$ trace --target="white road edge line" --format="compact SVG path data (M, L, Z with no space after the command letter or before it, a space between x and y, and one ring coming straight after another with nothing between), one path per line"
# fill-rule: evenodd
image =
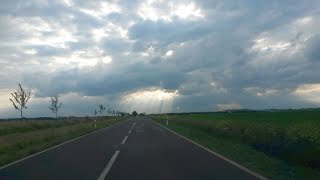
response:
M125 144L126 140L127 140L128 136L125 136L125 137L122 142L121 144Z
M1 170L10 166L18 163L33 157L41 154L48 151L59 147L66 144L77 140L85 137L98 132L105 130L114 126L121 123L128 121L129 120L124 120L126 121L121 121L117 123L101 129L91 132L70 140L57 145L52 147L36 153L21 159L13 162L9 164L5 165L1 167L0 166L0 170Z
M129 133L130 135L131 131L130 129L128 133Z
M110 170L112 166L120 152L121 151L117 150L109 161L105 168L99 177L98 180L104 180L106 176Z
M267 180L269 179L265 177L243 166L221 155L216 152L213 151L203 146L198 143L191 140L177 133L162 125L154 121L151 121L157 124L165 129L178 136L196 145L210 153L218 157L231 164L248 173L258 178L259 179L263 180Z

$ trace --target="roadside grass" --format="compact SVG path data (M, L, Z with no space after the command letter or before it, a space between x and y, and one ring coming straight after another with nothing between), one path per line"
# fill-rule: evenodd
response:
M300 111L276 112L252 112L230 113L193 114L173 115L158 115L153 117L153 120L165 125L168 118L169 120L169 128L243 165L272 179L320 179L320 170L319 166L320 160L320 147L319 149L320 129L319 110L312 110Z
M85 122L85 121L89 122L91 120L87 118L59 118L58 120L54 119L50 119L36 120L32 119L18 120L12 120L0 121L0 136L5 135L17 133L25 132L43 129L49 128L60 127L69 125L78 124L79 122L80 121Z
M121 119L104 118L97 121L97 128L94 127L92 120L76 120L75 119L76 123L67 123L63 126L52 125L48 126L50 128L35 129L37 130L9 134L0 136L0 167L10 163L27 156L51 147L64 142L89 133L99 129L104 128L121 121ZM60 123L59 121L55 123Z

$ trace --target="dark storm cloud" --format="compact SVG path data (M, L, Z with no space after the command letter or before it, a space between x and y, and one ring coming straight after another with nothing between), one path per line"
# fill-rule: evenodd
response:
M305 54L308 59L312 61L315 61L320 62L320 50L319 52L320 46L320 34L317 34L315 35L309 39L306 43L306 47Z
M41 97L51 96L55 94L64 94L70 92L76 92L90 96L97 96L111 94L115 94L123 92L130 92L138 90L143 87L160 87L173 90L179 88L180 82L184 80L184 75L176 71L171 67L166 67L166 69L158 68L141 62L133 65L120 66L114 65L117 67L104 67L106 65L100 64L87 71L76 68L61 71L46 75L44 78L42 74L37 74L33 73L30 78L26 78L24 81L33 87L36 87L38 90L35 95Z

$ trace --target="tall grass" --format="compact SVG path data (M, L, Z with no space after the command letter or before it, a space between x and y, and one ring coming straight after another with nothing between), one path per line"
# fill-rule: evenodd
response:
M50 128L54 128L66 126L71 125L88 122L92 122L92 119L79 117L80 118L61 118L57 120L55 119L47 119L37 120L33 119L19 120L12 120L0 121L0 136L5 135L7 135L17 133L33 131L43 129Z
M230 113L200 114L179 115L169 116L170 122L181 126L190 127L200 130L213 135L239 141L267 154L281 159L289 163L320 170L320 110L298 110L296 111L274 112L252 112Z

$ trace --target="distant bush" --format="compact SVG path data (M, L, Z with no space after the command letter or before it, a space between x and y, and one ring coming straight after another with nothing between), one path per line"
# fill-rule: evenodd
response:
M132 116L137 116L139 114L135 111L133 111L132 114Z

